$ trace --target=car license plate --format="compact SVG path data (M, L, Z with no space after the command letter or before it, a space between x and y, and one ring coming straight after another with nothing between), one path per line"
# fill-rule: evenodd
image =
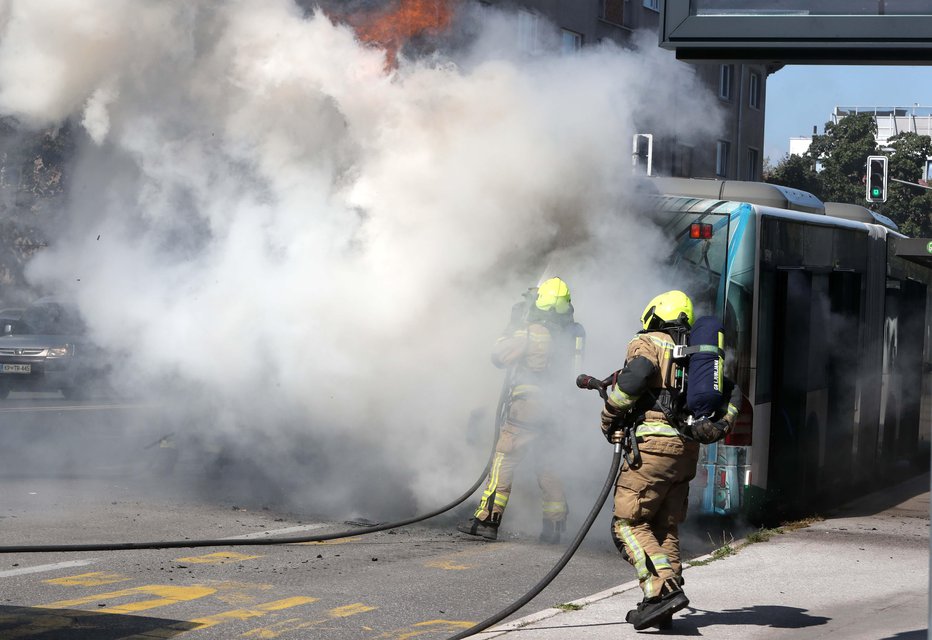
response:
M25 374L31 374L31 365L27 364L2 364L2 373Z

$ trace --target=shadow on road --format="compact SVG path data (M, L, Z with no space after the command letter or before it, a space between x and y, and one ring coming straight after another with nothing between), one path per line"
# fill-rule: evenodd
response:
M766 627L778 629L802 629L827 624L831 618L807 614L807 610L794 607L771 605L758 605L739 609L716 611L702 610L690 608L685 609L686 614L675 617L673 627L668 630L649 629L638 633L638 635L653 636L704 636L699 632L701 628L713 626L747 626ZM534 631L545 629L559 629L567 631L597 626L608 626L604 624L594 625L573 625L548 627L542 626L533 626ZM618 627L620 631L629 628L628 623L620 621L609 625ZM896 640L913 640L912 634L901 637L897 636Z
M915 476L898 484L886 487L869 495L854 500L826 514L829 518L840 517L847 517L868 516L892 509L896 512L923 514L928 518L928 495L930 491L930 474L926 472ZM912 500L924 496L924 504Z
M131 636L162 638L171 638L201 626L196 623L167 619L67 609L49 609L33 607L0 606L0 637L31 638L54 638L58 640L114 640Z

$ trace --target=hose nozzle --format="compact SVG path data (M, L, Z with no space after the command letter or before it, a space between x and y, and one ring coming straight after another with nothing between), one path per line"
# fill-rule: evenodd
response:
M576 386L581 389L600 390L603 388L603 381L587 374L580 374L576 379Z
M586 374L580 374L575 381L578 388L598 391L603 399L607 399L606 385L606 381L594 377Z

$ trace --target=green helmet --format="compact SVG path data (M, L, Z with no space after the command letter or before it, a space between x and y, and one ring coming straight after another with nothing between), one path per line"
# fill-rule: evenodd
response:
M641 319L644 330L659 329L662 325L675 323L684 324L688 327L693 323L693 304L689 297L681 291L673 290L658 295L649 302L642 315Z
M558 314L566 314L572 311L570 292L566 283L559 278L555 277L547 280L538 287L537 296L535 307L540 310L547 312L552 311Z

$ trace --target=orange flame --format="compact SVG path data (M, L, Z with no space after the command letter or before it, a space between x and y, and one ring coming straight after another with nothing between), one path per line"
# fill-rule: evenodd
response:
M450 26L453 17L452 0L399 0L394 9L376 14L356 14L346 19L355 30L360 41L376 45L386 50L387 64L391 68L396 65L398 51L411 37L425 33L434 34L443 32Z

